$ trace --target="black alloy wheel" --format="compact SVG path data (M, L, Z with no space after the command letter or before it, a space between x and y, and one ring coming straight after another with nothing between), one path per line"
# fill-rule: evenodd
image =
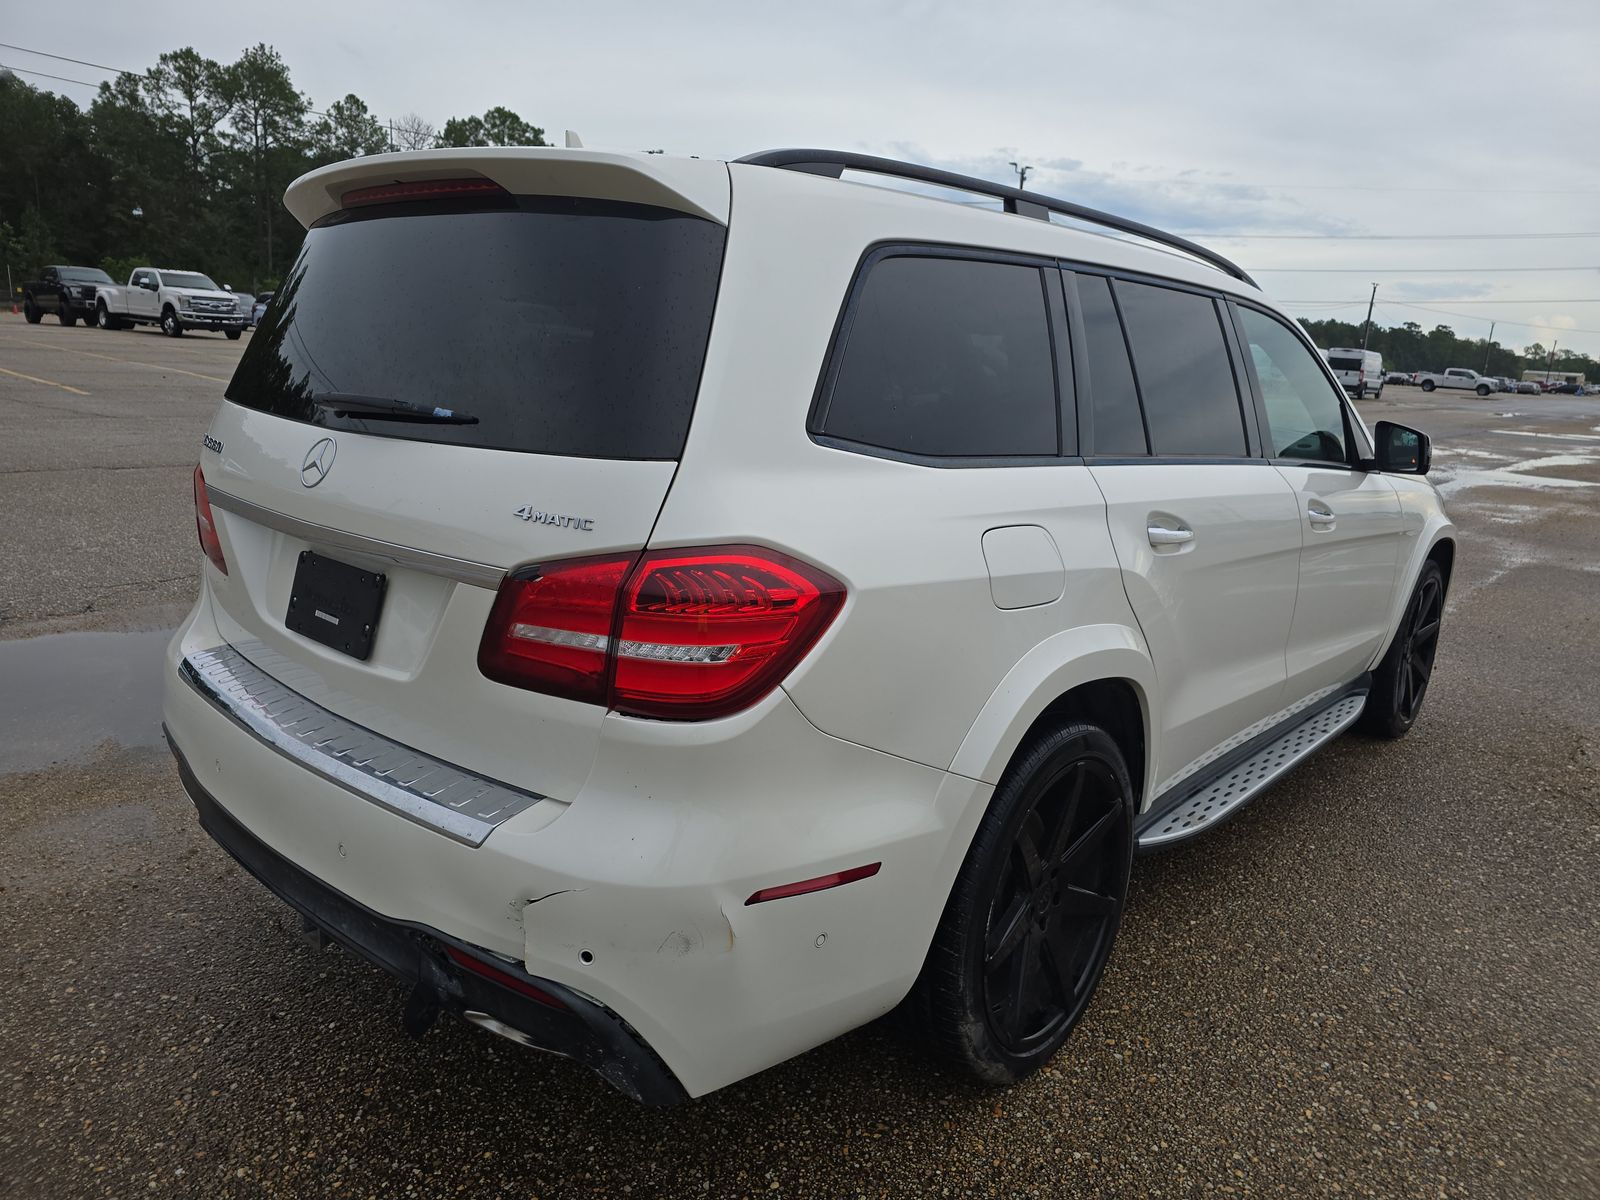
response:
M1393 739L1408 733L1420 713L1433 673L1442 622L1445 593L1444 575L1436 561L1426 561L1387 653L1374 673L1372 688L1360 719L1361 729L1375 736Z
M1097 726L1074 722L1044 736L1020 753L997 789L952 892L918 986L923 1019L938 1051L990 1084L1015 1082L1050 1060L1085 1011L1109 957L1125 904L1132 858L1134 803L1129 775L1115 740Z

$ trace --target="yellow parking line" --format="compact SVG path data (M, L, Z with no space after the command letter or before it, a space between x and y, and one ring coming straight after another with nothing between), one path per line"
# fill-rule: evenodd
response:
M118 357L43 342L36 339L31 339L36 344L50 349L104 359L110 361L145 367L149 369L171 372L220 383L228 383L229 379L207 375L167 366L142 362L138 360L129 360Z
M40 378L3 368L0 368L1 373L40 384L55 387L80 396L87 396L91 393L58 382Z

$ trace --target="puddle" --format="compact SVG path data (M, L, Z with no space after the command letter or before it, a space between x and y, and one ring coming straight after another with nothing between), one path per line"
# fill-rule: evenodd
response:
M58 762L83 758L106 740L128 747L160 745L163 653L173 631L160 631L71 633L0 642L0 773L42 769Z

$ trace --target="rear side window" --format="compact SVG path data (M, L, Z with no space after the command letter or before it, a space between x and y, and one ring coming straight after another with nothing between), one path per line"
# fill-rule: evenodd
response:
M1076 279L1085 331L1086 352L1093 403L1093 446L1095 455L1117 457L1148 455L1149 451L1123 332L1107 278L1083 275Z
M703 365L720 271L725 230L716 223L656 207L570 198L525 197L490 208L412 202L341 212L312 228L225 392L231 402L292 419L383 436L555 455L619 459L675 459L682 452ZM441 408L477 422L447 425L336 412L326 398L340 394L428 413Z
M1231 362L1215 302L1204 295L1120 280L1116 287L1154 454L1178 456L1245 456L1247 451L1242 411Z
M1058 453L1058 413L1049 322L1040 269L1030 266L939 257L895 256L876 261L862 281L821 421L822 434L886 449L938 457L1049 456Z
M1363 363L1360 359L1348 357L1338 357L1328 356L1327 361L1331 369L1335 371L1359 371L1363 369Z

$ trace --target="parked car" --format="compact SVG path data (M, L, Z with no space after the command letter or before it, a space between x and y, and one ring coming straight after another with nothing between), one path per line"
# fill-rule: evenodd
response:
M1495 380L1470 369L1451 368L1442 373L1420 372L1417 381L1424 392L1431 392L1438 388L1474 390L1479 397L1492 395L1498 389Z
M1385 385L1392 384L1409 385L1412 381L1412 377L1410 373L1398 371L1386 371L1383 377L1383 381Z
M405 1027L419 1034L442 1012L588 1065L631 1097L662 1104L722 1087L884 1014L911 994L932 1050L991 1084L1024 1078L1060 1048L1101 979L1127 898L1132 856L1203 834L1352 724L1391 739L1410 729L1424 703L1455 553L1455 531L1428 481L1429 438L1389 421L1369 432L1299 325L1229 260L1174 235L991 182L848 153L776 150L734 162L560 148L377 155L318 169L289 186L285 204L308 231L264 335L251 339L207 431L193 483L203 597L171 641L163 717L183 782L208 833L309 924L406 981ZM844 169L973 192L1018 208L1009 214L839 181ZM422 278L434 290L427 305L350 302L406 294ZM1066 214L1153 245L1052 224Z
M1582 384L1570 381L1553 381L1543 386L1546 394L1580 395L1584 394L1584 388Z
M188 330L200 329L223 332L231 341L240 338L249 316L244 300L200 273L147 267L133 270L126 287L101 286L96 299L97 322L103 330L126 329L138 324L157 324L167 336L180 337Z
M80 318L92 325L97 287L114 283L105 272L97 268L77 266L49 266L42 269L39 280L25 283L23 287L23 313L28 324L38 324L46 314L55 314L62 325L75 325Z
M1524 380L1517 383L1516 390L1518 394L1539 394L1542 390L1541 385L1535 381Z
M265 315L266 309L273 296L273 291L265 291L256 294L252 307L250 322L252 327L259 326Z
M1324 358L1346 392L1357 399L1363 399L1369 392L1376 398L1380 398L1386 376L1383 368L1381 355L1377 352L1358 348L1331 348L1322 352Z

